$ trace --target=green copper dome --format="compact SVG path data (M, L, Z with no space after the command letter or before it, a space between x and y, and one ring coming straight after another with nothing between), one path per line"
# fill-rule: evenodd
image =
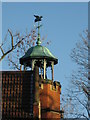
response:
M54 58L56 57L52 55L52 54L47 48L40 45L36 45L35 47L31 47L30 50L29 48L25 55L21 58L20 59L20 64L22 64L27 63L28 65L28 61L29 62L33 59L46 59L49 67L49 62L52 61L54 61L54 64L57 64L58 63L58 59L56 58Z

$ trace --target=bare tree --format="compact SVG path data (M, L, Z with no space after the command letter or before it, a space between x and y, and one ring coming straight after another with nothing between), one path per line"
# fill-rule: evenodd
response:
M30 47L35 44L36 37L36 33L35 29L32 29L31 32L27 33L27 31L25 35L22 35L18 32L17 32L14 34L12 33L10 29L8 29L7 33L3 41L2 40L2 44L0 46L0 55L1 53L0 57L0 61L3 60L7 55L8 57L9 65L8 63L9 67L11 63L12 64L12 68L20 70L21 67L19 63L19 57L25 53L28 48L29 47Z
M2 44L0 46L0 61L1 61L6 57L8 62L8 66L12 69L21 70L22 68L22 67L19 63L19 58L23 56L28 49L33 46L35 46L36 41L37 37L37 35L36 28L33 28L32 30L28 32L27 28L25 34L21 35L20 32L16 32L14 35L13 33L9 28L7 32L7 33L3 41L2 40ZM46 36L43 36L41 39L42 42L45 40ZM46 45L49 45L50 43L50 41L48 41L47 40Z
M89 78L90 74L89 61L90 56L89 52L88 52L90 48L89 41L90 36L89 35L88 30L84 30L86 31L83 31L83 36L81 33L80 35L81 39L82 40L77 43L76 44L75 48L72 49L71 55L71 59L77 64L78 64L78 67L76 71L73 71L71 78L71 81L72 83L68 90L68 98L71 102L68 103L72 106L73 111L72 109L71 113L69 110L69 114L74 117L81 118L85 118L89 120L90 118L90 76Z

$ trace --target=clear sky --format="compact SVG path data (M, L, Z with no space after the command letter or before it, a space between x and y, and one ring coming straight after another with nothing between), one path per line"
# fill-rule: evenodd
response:
M79 34L83 32L83 30L87 29L88 27L88 3L83 2L79 3L80 2L74 3L60 3L62 2L54 3L56 2L52 3L39 3L41 2L35 3L27 2L29 3L8 3L8 2L2 4L2 36L3 40L6 34L9 27L13 32L18 31L19 31L22 33L24 33L26 29L26 28L30 31L34 24L34 18L33 16L34 14L43 16L42 22L43 26L41 29L41 36L43 36L47 35L47 41L51 40L51 44L48 46L47 46L52 53L57 57L59 62L58 63L55 67L54 72L54 76L55 80L57 80L61 82L62 88L62 94L68 85L69 85L70 81L68 77L70 77L70 75L73 69L75 70L76 68L76 64L75 64L71 61L70 54L73 47L75 47L75 43L79 41L77 40L80 40ZM7 62L4 60L2 64L2 69L5 70L9 70Z

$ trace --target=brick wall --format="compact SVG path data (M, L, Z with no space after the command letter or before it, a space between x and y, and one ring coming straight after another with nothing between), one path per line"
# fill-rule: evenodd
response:
M41 104L42 114L42 118L60 118L60 86L56 86L56 90L53 85L54 90L53 88L52 90L52 85L51 84L43 83L43 89L41 88L39 92L40 92L40 98Z
M33 95L35 91L34 91L32 87L33 85L35 76L34 75L32 71L20 72L19 70L18 72L14 71L6 71L2 72L2 112L3 118L30 118L33 112L34 117L38 117L40 115L38 115L39 113L38 104L34 104L33 106ZM41 117L44 118L60 118L60 87L59 85L53 86L53 90L51 83L47 83L45 79L44 82L40 83L42 84L40 88L39 89L39 93L41 105ZM37 99L37 94L36 97Z
M31 100L30 92L31 86L29 85L31 85L30 81L31 83L31 78L33 74L33 72L21 72L17 71L19 72L14 71L12 72L10 71L6 72L8 71L4 72L6 71L2 72L2 117L5 118L23 118L30 117L30 112L32 112L31 108L30 107L30 98Z

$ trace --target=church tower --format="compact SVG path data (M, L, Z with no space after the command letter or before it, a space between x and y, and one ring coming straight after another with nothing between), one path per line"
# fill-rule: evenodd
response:
M28 50L22 58L20 58L20 64L24 65L24 69L26 69L26 67L30 67L32 69L30 70L34 72L32 83L32 86L29 88L32 88L30 94L32 101L30 105L32 106L30 108L32 109L31 116L34 118L41 118L39 119L46 118L61 118L60 103L60 99L61 87L60 82L55 81L54 78L54 64L55 66L58 62L58 60L49 50L49 49L41 45L40 32L40 26L41 28L40 22L42 18L42 16L35 16L35 22L39 23L38 24L37 28L38 30L38 35L37 39L36 46L32 47L29 49ZM52 77L51 79L47 78L47 69L50 68L51 68L51 73Z

